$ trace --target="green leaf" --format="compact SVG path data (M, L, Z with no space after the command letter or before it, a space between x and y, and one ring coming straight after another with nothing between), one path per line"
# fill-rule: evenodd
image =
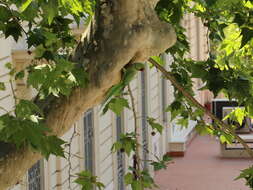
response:
M106 94L105 98L102 104L103 106L105 103L109 103L107 101L113 97L113 96L120 95L121 92L124 87L125 86L121 83L114 85L110 88Z
M0 82L0 91L2 91L6 90L5 84L2 82Z
M133 183L133 174L129 172L130 173L127 173L124 177L125 184L128 185Z
M172 160L172 158L166 154L165 154L162 159L163 160L160 160L156 162L155 161L151 162L151 165L153 165L155 171L162 170L160 169L165 169L167 168L167 164Z
M76 0L60 0L63 6L68 9L74 14L76 15L80 15L78 14L84 11L82 5L80 1Z
M241 171L241 174L236 178L234 179L236 180L242 178L244 178L251 175L253 176L253 166L250 167Z
M175 119L177 115L178 116L182 111L182 105L180 101L175 100L175 101L168 106L165 111L167 112L171 112L171 121Z
M246 115L245 113L245 109L240 108L236 108L234 112L234 114L236 118L240 125L242 125L242 123Z
M189 123L188 118L181 118L177 120L177 124L181 126L182 127L188 127L188 121Z
M39 117L36 115L30 115L30 120L33 122L38 123L40 118L41 117Z
M122 143L117 141L117 142L114 143L111 149L111 151L116 152L121 150L122 148Z
M124 107L129 108L129 105L127 99L121 98L116 98L112 100L116 100L113 102L111 101L109 104L109 108L115 113L119 116L120 116L122 111L123 111Z
M44 4L45 5L41 7L43 8L45 14L44 15L47 19L49 25L51 25L53 21L53 20L58 14L58 1L54 0L49 0L48 3Z
M161 57L159 56L151 56L151 58L157 62L159 64L163 66L165 65L165 63Z
M9 38L7 37L12 36L17 43L18 40L20 36L21 38L22 34L22 28L18 22L19 21L13 20L9 22L6 26L5 33L4 31L5 37L5 38Z
M141 63L134 63L134 66L136 70L141 71L144 69L145 69L145 64Z
M190 65L191 69L191 73L192 73L191 77L193 78L197 78L206 79L207 75L208 75L208 71L205 70L205 67L206 63L204 62L199 62L196 64L192 64Z
M198 122L195 127L195 130L199 133L197 134L204 135L211 135L214 133L214 129L213 131L211 126L204 125L206 124L200 123Z
M142 185L141 181L133 181L131 185L132 189L133 190L144 190L144 189Z
M0 133L5 127L4 122L1 120L0 121Z
M25 75L25 72L23 71L18 72L15 76L15 80L19 79L23 79Z
M206 5L211 6L215 5L215 3L219 0L203 0L208 4Z
M108 91L105 97L105 99L102 104L103 105L111 98L114 96L120 96L123 90L132 80L136 74L138 69L143 67L143 64L141 63L138 63L131 65L123 70L124 73L122 78L121 82L111 87ZM105 107L103 113L104 113L108 110L108 106L106 109ZM115 101L114 99L113 101Z
M246 27L244 27L243 29L242 27L241 36L242 34L241 48L243 47L252 39L253 35L253 30L250 29Z
M120 138L119 141L115 142L112 147L111 149L113 152L120 151L125 151L128 156L130 156L131 152L134 151L135 151L136 147L136 137L134 133L128 133L124 134L120 134Z
M151 164L154 168L155 172L156 171L163 169L166 169L167 168L165 164L162 162L152 162Z
M22 12L26 10L29 5L30 5L33 0L26 0L26 2L24 2L20 8L21 13Z
M7 7L0 5L0 14L1 12L0 17L0 21L5 22L6 22L10 19L12 15L11 12Z
M98 181L97 182L97 178L96 176L92 176L91 172L89 171L83 171L81 172L76 174L78 177L74 182L82 186L82 190L93 190L95 186L96 188L97 186L97 189L101 190L105 187L104 184Z
M167 162L172 160L172 159L169 155L165 154L162 159L163 161Z
M37 89L46 82L47 77L46 74L47 73L49 69L47 65L40 65L42 66L33 68L32 72L29 73L27 81L28 85L30 85L34 87L36 89Z
M220 138L221 143L225 143L230 144L232 143L234 138L231 134L227 134L223 132L222 133L219 138Z
M31 101L27 100L24 100L22 98L16 106L15 112L18 118L23 119L30 119L31 115L35 115L33 114L35 113L39 114L43 116L43 113L38 106Z
M154 118L148 117L147 120L149 124L153 130L157 130L160 134L162 134L163 128L163 126L158 123L156 123Z
M229 119L227 120L237 121L241 126L243 122L245 117L246 117L247 113L245 110L245 108L242 108L238 107L234 109L228 114L223 118L223 121Z
M105 188L105 185L104 184L100 182L96 182L95 184L99 190L101 190Z
M137 72L135 65L134 63L133 65L132 65L125 70L124 73L122 81L124 87L128 85L133 79Z
M79 86L83 88L84 87L87 85L89 80L88 79L88 73L83 70L85 69L80 68L82 69L78 68L75 68L71 71L72 73L75 77L75 79L78 85Z
M75 63L69 61L65 59L58 59L56 60L58 64L57 63L56 68L57 72L61 72L65 71L66 72L70 72L74 67Z
M5 64L5 67L10 70L12 69L12 64L9 62Z
M37 58L41 58L44 54L46 51L46 50L42 44L40 44L40 45L36 47L35 51L35 55Z
M64 153L64 149L63 149L62 145L66 143L66 142L56 136L49 136L45 137L42 143L42 149L41 151L42 153L45 157L47 159L49 158L50 154L55 154L53 155L59 156L64 158L65 157Z
M250 187L252 190L253 186L253 166L250 167L241 171L240 175L236 178L234 179L236 180L241 179L245 179L246 181L246 185Z
M123 145L125 151L128 156L130 156L131 151L135 150L133 149L135 148L131 145L133 145L131 141L125 141L125 143Z
M35 1L33 0L27 8L20 14L19 15L22 20L25 20L29 22L33 22L33 21L38 18L35 17L40 17L40 14L38 14L38 9L40 9L39 4Z

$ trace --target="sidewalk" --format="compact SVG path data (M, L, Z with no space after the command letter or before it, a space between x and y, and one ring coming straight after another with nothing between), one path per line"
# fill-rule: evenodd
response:
M219 143L214 137L204 136L197 136L193 141L188 148L186 153L184 157L174 158L174 164L170 164L166 170L161 170L155 174L155 181L159 186L161 190L250 190L244 185L246 181L242 180L233 181L240 173L240 170L244 169L253 164L253 160L247 159L227 159L219 157Z

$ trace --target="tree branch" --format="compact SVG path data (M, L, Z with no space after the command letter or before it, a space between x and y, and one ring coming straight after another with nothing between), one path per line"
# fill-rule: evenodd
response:
M150 56L157 55L164 51L175 43L176 39L176 35L174 29L167 23L163 22L158 18L154 9L154 0L140 0L136 1L122 0L112 0L101 6L100 14L96 21L95 25L98 24L94 31L94 35L87 49L82 47L87 47L87 44L83 43L77 48L75 54L80 53L80 56L73 56L76 58L82 58L80 63L87 64L90 82L87 87L74 89L69 97L62 97L52 102L45 121L47 125L51 130L50 134L54 135L61 136L69 130L78 119L82 117L83 113L90 108L102 102L106 93L112 86L120 81L121 77L121 69L130 62L145 62ZM23 147L23 149L12 151L0 161L0 190L4 190L16 183L37 160L41 159L41 155L32 151L29 147Z
M229 125L223 122L219 119L203 106L192 96L178 83L172 74L165 69L158 63L153 59L151 58L150 57L148 61L155 66L158 70L162 72L165 77L171 82L173 86L179 90L184 96L186 98L198 108L203 111L220 126L221 126L223 131L228 132L234 136L237 141L241 143L249 155L253 158L253 152L250 148L244 141L241 137L239 137Z

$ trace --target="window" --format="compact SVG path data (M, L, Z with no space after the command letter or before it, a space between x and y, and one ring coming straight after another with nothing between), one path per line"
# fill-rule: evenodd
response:
M43 174L42 176L43 161L41 160L39 161L32 166L28 171L28 190L43 190L43 182L42 178Z
M142 133L142 137L143 151L144 169L148 169L148 162L147 164L148 156L148 134L147 117L147 102L146 83L146 73L147 72L143 71L141 73L141 115Z
M85 113L84 118L84 152L85 160L84 167L85 165L85 170L87 170L93 173L93 111L91 110L89 110Z
M125 161L124 153L123 153L120 151L118 151L117 154L117 166L118 182L118 190L123 190L125 189L124 184L124 178L125 170L124 159ZM120 134L124 132L124 128L122 118L121 116L116 116L116 129L117 141L121 140L120 139Z

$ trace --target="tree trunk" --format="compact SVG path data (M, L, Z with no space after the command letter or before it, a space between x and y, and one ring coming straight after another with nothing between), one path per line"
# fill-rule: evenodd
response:
M73 124L81 117L86 110L100 103L103 99L108 89L119 82L121 78L121 70L126 64L146 61L150 56L157 55L165 50L174 44L176 40L176 36L172 27L167 23L160 21L154 10L157 0L101 0L95 24L95 31L92 35L88 47L84 42L79 44L73 57L74 60L88 65L90 82L86 88L75 88L69 97L63 97L53 102L47 115L46 119L46 123L54 135L61 136L70 129ZM10 153L0 161L0 189L4 190L18 182L26 173L29 168L38 160L42 158L41 154L32 152L27 146L20 150L14 151Z

